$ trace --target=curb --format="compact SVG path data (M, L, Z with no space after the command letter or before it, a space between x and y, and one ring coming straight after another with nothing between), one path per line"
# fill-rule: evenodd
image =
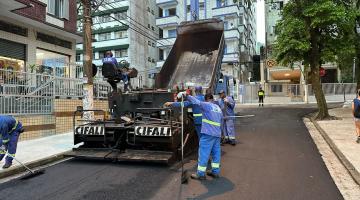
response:
M23 163L27 166L31 169L32 169L57 161L65 158L64 155L65 154L71 151L67 151L65 152L64 152L57 154L41 159L33 161L27 163ZM11 176L27 171L23 166L19 165L13 167L11 167L7 169L0 171L0 179L2 179ZM15 160L14 162L16 162Z
M320 126L317 122L310 117L305 117L311 121L322 136L330 147L340 161L350 174L351 176L358 185L360 185L360 172L356 170L356 169L354 166L346 157L338 148L327 134Z

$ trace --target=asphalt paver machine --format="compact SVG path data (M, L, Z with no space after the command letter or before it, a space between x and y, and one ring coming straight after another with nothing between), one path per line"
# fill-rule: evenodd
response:
M82 120L81 116L86 110L79 109L75 111L73 120L74 128L74 144L81 144L79 148L74 148L67 156L79 158L119 161L134 161L147 162L170 163L179 159L181 148L181 124L184 123L184 151L185 155L195 149L198 144L198 140L194 127L191 109L185 109L183 117L179 108L164 108L163 103L174 100L174 93L169 91L176 85L180 86L189 85L201 85L209 91L214 91L220 75L220 68L223 55L224 39L223 21L216 19L209 19L182 23L177 29L177 38L164 64L155 81L155 89L150 90L134 91L125 94L114 89L109 95L108 100L111 117L107 119L105 110L93 110L96 114L101 115L102 119L90 120ZM103 66L103 76L113 85L121 79L116 77L116 70L111 66Z

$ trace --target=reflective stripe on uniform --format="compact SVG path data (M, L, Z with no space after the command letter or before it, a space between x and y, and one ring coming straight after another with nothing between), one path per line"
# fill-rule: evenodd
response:
M14 127L13 127L9 133L9 134L13 132L17 127L19 123L19 121L17 119Z
M0 155L4 155L6 152L2 150L0 150Z
M9 153L7 154L11 157L15 157L15 154L11 154Z
M231 140L235 140L236 138L232 136L230 136L229 139Z
M193 114L194 117L201 117L203 115L201 114Z
M260 96L264 96L264 92L259 92L258 95Z
M3 139L3 143L5 143L9 142L9 139Z
M220 128L221 124L220 123L205 119L201 119L203 120L201 121L215 126L219 126Z
M220 168L220 163L211 163L212 168Z
M206 165L205 167L203 166L198 165L198 166L197 170L203 172L207 171L206 170Z

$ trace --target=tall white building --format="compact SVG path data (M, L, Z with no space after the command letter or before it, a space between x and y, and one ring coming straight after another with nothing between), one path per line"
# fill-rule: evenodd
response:
M155 24L155 20L158 10L154 0L138 1L140 0L105 0L92 15L93 19L93 63L101 69L102 63L101 59L103 58L105 52L110 50L118 62L125 60L129 62L131 67L135 68L140 72L137 78L132 79L132 85L135 87L151 87L153 84L153 74L156 73L155 67L158 54L156 43L159 34ZM84 44L77 44L77 62L81 65L83 58L82 49ZM81 16L79 14L78 21L78 32L82 27Z
M252 0L199 0L198 4L199 10L198 19L219 18L225 22L225 51L222 66L222 71L224 75L229 75L243 82L248 81L247 77L251 76L252 69L250 68L252 59L252 55L256 54L256 32L255 5ZM191 6L191 0L156 0L156 4L159 9L159 14L156 20L156 24L159 28L159 36L160 38L157 43L157 47L159 47L159 60L157 63L157 68L161 68L175 41L176 37L176 28L182 21L190 21L192 17L190 10L193 10Z

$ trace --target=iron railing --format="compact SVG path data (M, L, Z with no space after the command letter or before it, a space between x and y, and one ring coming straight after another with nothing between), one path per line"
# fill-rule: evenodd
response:
M75 78L66 78L43 74L31 73L0 69L0 114L51 114L54 110L54 101L55 97L66 98L83 98L83 79ZM111 90L110 85L106 82L96 79L94 82L94 98L107 98L108 94Z

